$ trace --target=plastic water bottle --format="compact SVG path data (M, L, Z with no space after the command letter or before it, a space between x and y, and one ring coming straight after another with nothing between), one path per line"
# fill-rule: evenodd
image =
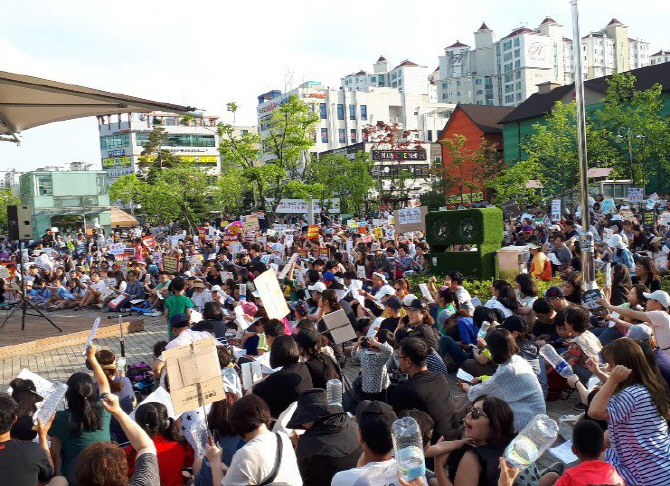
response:
M556 440L558 433L558 427L557 423L546 415L542 414L534 417L529 423L512 441L505 450L504 456L511 464L520 469L524 469L535 462Z
M327 382L326 390L327 394L328 405L333 405L342 406L342 398L343 390L341 381L338 379L332 379Z
M247 300L247 285L242 283L238 285L239 291L239 299L240 301L245 300Z
M551 345L547 344L541 347L539 353L559 374L565 378L571 377L574 373L572 368L556 351Z
M488 330L489 329L491 324L487 321L483 321L481 326L477 334L477 338L479 338L484 339Z
M52 415L57 410L67 391L68 387L66 384L59 382L53 382L46 393L43 401L38 403L38 407L39 407L34 416L35 420L40 419L43 424L48 422Z
M425 476L425 460L423 450L422 438L419 426L415 419L411 417L404 417L395 421L392 425L392 433L394 449L394 453L397 465L399 477L406 481L412 481Z

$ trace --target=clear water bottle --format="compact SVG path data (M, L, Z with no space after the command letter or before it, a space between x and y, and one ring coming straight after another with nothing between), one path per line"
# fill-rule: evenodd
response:
M326 390L327 394L328 405L333 405L342 406L342 398L343 390L341 381L338 379L332 379L327 382Z
M245 300L247 300L247 285L242 283L238 285L239 291L239 299L240 301Z
M399 477L406 481L413 481L425 477L425 460L424 456L422 438L419 426L415 419L411 417L404 417L395 421L392 425L392 433L394 449L394 453L397 465Z
M505 450L504 456L511 464L520 469L524 469L535 462L556 440L558 433L558 427L557 423L546 415L542 414L534 417L529 423L512 441Z
M481 326L477 334L477 338L479 338L484 339L488 330L491 326L490 322L486 321L483 321Z
M45 394L44 400L36 405L39 407L34 416L35 420L40 419L43 424L48 422L52 415L57 410L67 391L68 387L66 384L59 382L54 382Z
M541 347L539 353L559 374L565 378L571 377L574 373L572 368L556 351L551 345L547 344Z

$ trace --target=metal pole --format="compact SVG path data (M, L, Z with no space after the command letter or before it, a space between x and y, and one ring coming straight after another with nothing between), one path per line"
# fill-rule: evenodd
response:
M582 233L580 237L580 245L582 261L583 283L585 290L596 289L593 235L589 230L590 224L588 182L588 168L584 90L584 83L582 62L581 39L579 25L578 0L571 0L573 28L573 49L575 69L575 93L577 126L578 158L580 170L580 196L582 212Z

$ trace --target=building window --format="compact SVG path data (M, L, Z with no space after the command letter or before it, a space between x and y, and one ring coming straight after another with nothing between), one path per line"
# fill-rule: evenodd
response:
M321 128L321 142L324 143L328 143L328 129L326 128Z
M371 76L370 78L371 82L376 82L376 76Z
M361 120L367 120L367 105L360 105L360 112Z
M167 143L164 146L183 147L215 147L215 139L214 135L175 134L169 134ZM139 147L145 145L149 140L149 133L138 133L136 136L136 143Z
M364 142L368 142L368 134L367 129L364 128L362 131L362 141Z
M248 134L249 132L249 130L244 129L242 130L241 131L241 136L244 136Z
M357 142L357 138L356 129L351 129L350 131L350 135L351 143L353 144Z
M518 60L514 62L514 67L515 69L519 69L521 66L521 62L522 61Z
M326 103L320 103L320 118L323 119L327 119L327 107Z
M130 134L121 134L119 135L114 135L102 137L100 139L101 149L115 149L130 146Z
M51 173L47 175L40 175L36 176L38 188L38 196L53 196L53 185Z
M344 105L342 104L338 104L337 107L337 114L338 120L344 120Z
M107 194L109 185L106 180L107 178L108 177L104 174L100 174L102 175L97 175L96 179L97 187L97 193L98 195L102 195Z
M477 78L475 81L476 86L477 85L481 85L483 84L483 80L481 78Z
M521 71L516 71L515 76L516 79L520 79L521 77Z
M461 83L459 79L457 82L457 87L461 86Z
M338 129L338 135L339 143L346 143L345 129Z
M483 90L476 90L476 95L483 95Z
M349 116L350 120L354 120L356 119L355 112L355 105L351 104L349 106Z
M433 140L433 132L432 130L428 130L427 133L427 138L429 142L432 142Z

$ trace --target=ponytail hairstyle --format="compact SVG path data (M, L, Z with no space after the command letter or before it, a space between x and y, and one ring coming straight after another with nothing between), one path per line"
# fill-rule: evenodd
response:
M97 360L106 376L112 393L116 394L123 389L123 383L114 380L117 370L115 354L109 350L98 350L95 354Z
M336 292L332 289L325 289L321 295L321 299L327 301L329 306L332 311L340 310L341 307L338 301L338 297Z
M135 420L140 426L152 439L157 436L161 436L172 442L187 443L187 441L179 432L178 427L174 419L168 417L167 409L164 404L153 402L140 405L136 411Z
M29 379L14 378L9 385L12 389L11 397L18 403L18 409L17 416L32 415L37 411L36 403L43 400L35 391L35 386L33 381Z
M102 421L101 412L93 407L97 400L94 385L91 377L87 373L77 372L70 376L67 383L68 389L65 395L70 413L73 430L75 436L81 436L83 432L90 432L102 430Z

